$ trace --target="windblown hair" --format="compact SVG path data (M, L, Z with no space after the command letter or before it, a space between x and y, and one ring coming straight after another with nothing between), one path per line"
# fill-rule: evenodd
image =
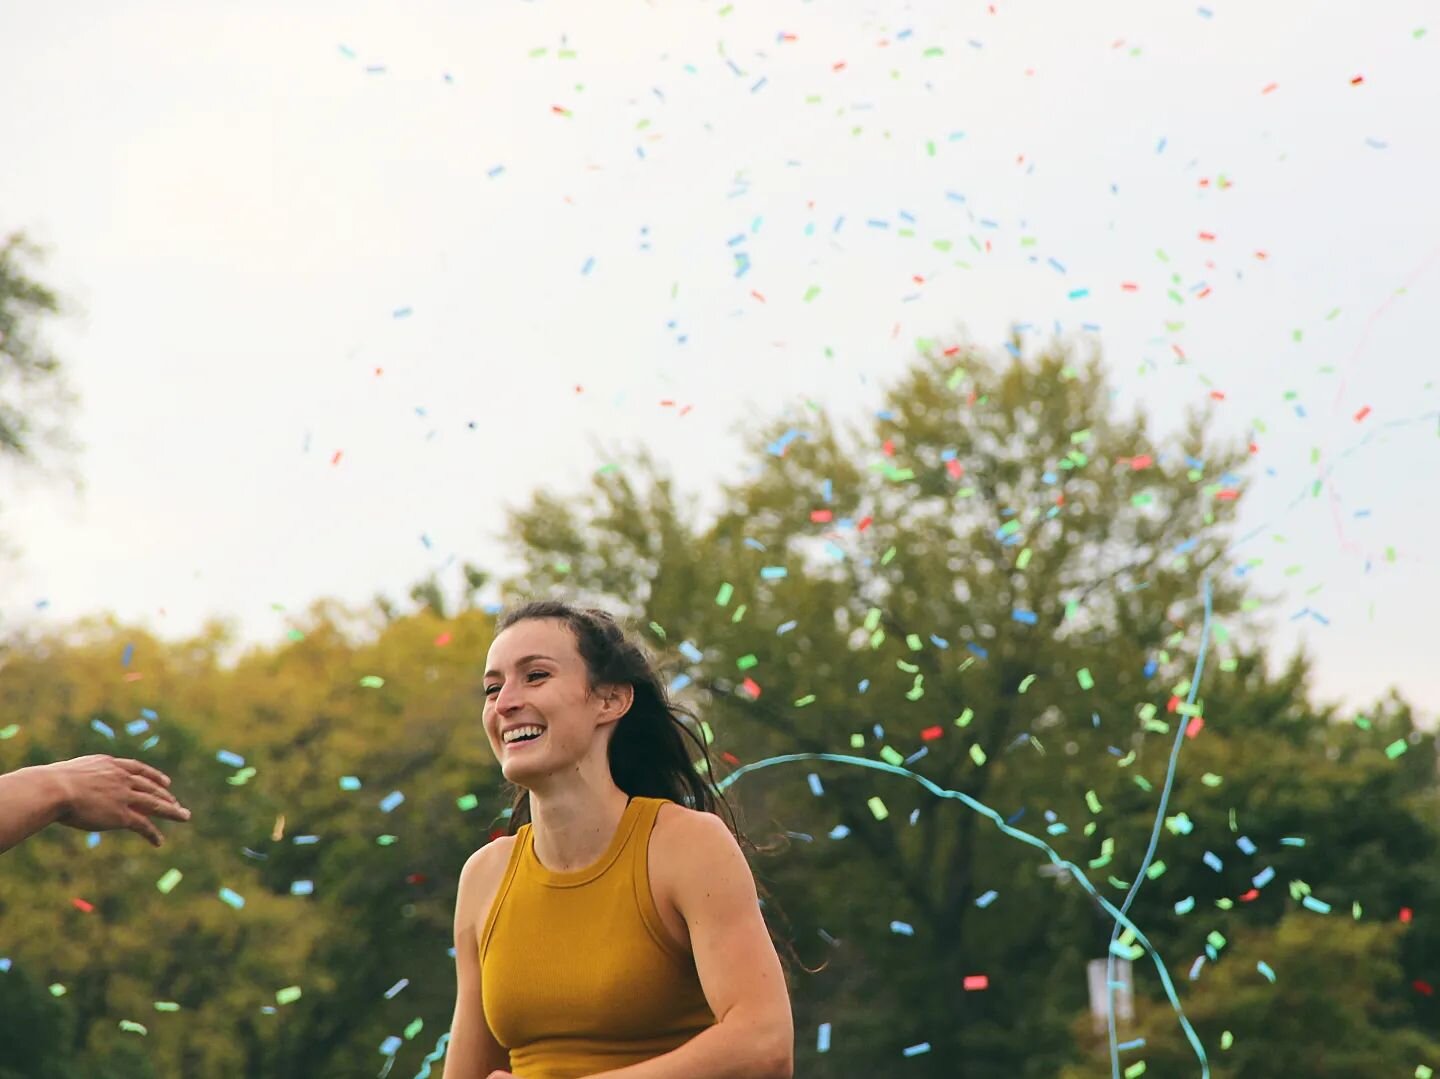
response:
M616 724L608 749L608 761L614 783L629 795L664 798L691 809L720 815L748 858L759 850L770 852L773 847L757 848L745 835L725 794L713 785L714 765L704 739L680 717L699 723L692 711L671 701L656 665L642 642L631 638L609 612L553 600L538 600L513 609L500 618L496 634L525 620L556 620L571 628L587 671L588 688L592 692L604 685L630 685L634 691L632 705ZM509 783L514 793L506 832L512 836L531 819L528 789ZM772 904L764 886L757 881L757 890L767 908ZM790 944L784 940L785 950L806 971Z

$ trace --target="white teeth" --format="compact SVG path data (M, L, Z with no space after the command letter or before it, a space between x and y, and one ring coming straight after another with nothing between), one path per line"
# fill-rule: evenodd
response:
M516 728L504 733L502 740L508 745L520 737L533 734L537 736L543 732L544 728L537 726L525 726L527 727Z

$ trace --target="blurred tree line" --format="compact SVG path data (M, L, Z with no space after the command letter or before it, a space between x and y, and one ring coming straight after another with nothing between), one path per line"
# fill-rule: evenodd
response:
M452 912L459 867L499 830L506 792L480 727L481 670L497 619L477 598L553 596L602 604L626 616L662 662L676 697L697 709L723 773L783 753L825 753L887 761L983 803L1072 862L1118 907L1141 868L1177 740L1181 751L1153 862L1129 911L1163 960L1218 1077L1406 1075L1437 1067L1440 877L1436 742L1394 694L1359 716L1314 701L1303 656L1280 662L1263 647L1265 605L1225 553L1246 467L1243 449L1216 441L1198 414L1177 437L1154 439L1143 415L1117 415L1097 360L1069 341L1003 364L968 346L925 340L866 425L842 430L813 405L757 422L747 441L763 467L723 491L723 511L707 522L644 451L613 451L584 492L539 492L510 516L509 534L524 569L504 581L468 564L457 589L420 581L406 610L383 596L364 612L317 600L280 641L222 662L234 639L223 621L186 641L164 641L106 618L0 640L0 769L99 751L144 758L164 769L195 816L156 851L132 836L48 829L0 862L0 1078L421 1075L453 1010ZM912 779L830 761L800 761L747 772L728 791L753 839L782 841L753 864L773 898L766 911L814 973L792 969L799 1076L1108 1077L1108 1040L1094 1023L1085 965L1108 955L1113 922L1072 878L956 800L935 798ZM1119 1023L1126 1074L1200 1074L1147 955L1133 960L1136 1017Z

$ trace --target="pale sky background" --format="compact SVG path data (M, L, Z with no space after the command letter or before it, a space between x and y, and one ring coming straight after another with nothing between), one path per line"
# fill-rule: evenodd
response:
M1264 558L1253 579L1287 598L1271 621L1275 644L1314 650L1321 693L1360 708L1393 684L1433 718L1440 704L1430 616L1440 595L1440 397L1435 316L1440 310L1439 18L1423 0L1376 4L1123 2L709 3L193 3L8 4L0 7L0 231L23 229L50 251L41 273L76 309L49 333L83 401L75 420L84 490L7 473L0 528L23 553L0 567L0 632L108 610L176 638L216 613L234 618L248 641L278 640L293 613L321 594L360 604L466 560L503 570L502 513L538 486L576 493L599 464L590 441L650 444L690 492L745 472L735 422L814 399L848 417L874 410L917 339L965 327L972 341L998 347L1013 323L1089 336L1108 358L1119 403L1145 402L1164 429L1217 389L1216 423L1239 436L1264 423L1236 558Z

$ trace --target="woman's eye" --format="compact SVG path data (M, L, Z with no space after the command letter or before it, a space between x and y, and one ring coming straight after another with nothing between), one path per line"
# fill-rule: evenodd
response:
M532 671L526 676L527 680L536 676L546 677L549 672L539 671ZM489 697L501 687L497 686L490 686L485 688L484 695Z

